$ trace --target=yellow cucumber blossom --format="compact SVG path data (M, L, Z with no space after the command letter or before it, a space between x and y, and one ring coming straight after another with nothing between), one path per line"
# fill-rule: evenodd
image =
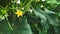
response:
M23 11L19 10L16 10L18 11L14 13L18 16L16 17L19 17L23 15Z

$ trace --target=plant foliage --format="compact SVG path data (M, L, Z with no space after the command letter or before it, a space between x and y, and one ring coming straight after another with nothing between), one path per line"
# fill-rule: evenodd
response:
M0 0L0 34L60 34L60 0Z

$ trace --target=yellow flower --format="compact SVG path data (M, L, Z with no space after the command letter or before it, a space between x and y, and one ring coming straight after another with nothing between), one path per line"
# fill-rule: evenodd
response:
M17 10L18 11L14 13L18 16L16 17L18 17L23 15L23 11Z

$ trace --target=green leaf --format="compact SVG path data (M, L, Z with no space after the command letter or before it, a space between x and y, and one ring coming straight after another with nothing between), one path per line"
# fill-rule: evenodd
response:
M40 21L43 27L43 28L48 29L49 28L49 24L48 24L46 15L42 12L44 11L42 11L38 8L39 9L34 10L35 15L39 18L41 18L41 20Z
M44 13L49 14L56 14L56 13L47 9L45 9Z
M60 17L60 12L57 13L58 17Z
M26 17L22 17L21 20L20 18L18 24L16 21L17 25L15 25L13 34L32 34L32 32L30 26L27 21Z
M24 6L24 7L26 11L30 10L32 0L29 0Z
M6 14L6 10L2 9L1 8L1 12L2 14Z
M54 4L60 4L60 1L54 0L47 0L47 3Z
M48 19L50 24L56 26L58 26L58 19L55 15L54 17L52 16L47 16Z
M0 16L0 21L5 19L5 17L1 15Z
M5 34L5 32L8 32L6 34L8 33L12 33L10 32L11 30L11 29L7 21L6 20L2 20L1 22L0 20L0 34L3 33L1 34Z

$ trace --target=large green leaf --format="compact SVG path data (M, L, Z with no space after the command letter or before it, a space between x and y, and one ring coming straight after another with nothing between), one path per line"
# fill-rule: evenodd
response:
M7 20L3 20L1 21L0 22L0 34L7 34L11 33L12 30L11 29L9 25Z
M32 34L32 32L30 26L27 21L26 17L21 17L23 18L20 18L18 23L16 22L17 23L14 28L13 33L14 34Z
M53 26L58 26L59 25L58 20L58 19L55 15L54 17L52 16L47 16L48 19L50 24L55 25Z

